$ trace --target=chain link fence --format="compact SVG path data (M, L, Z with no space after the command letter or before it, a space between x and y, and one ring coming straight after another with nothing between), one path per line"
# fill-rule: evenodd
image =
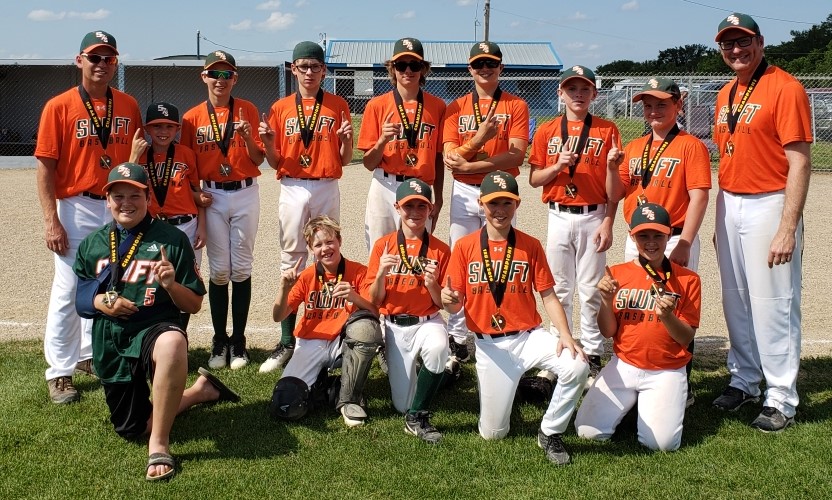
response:
M80 83L80 74L72 63L28 60L25 64L0 62L0 156L32 155L41 109L48 99ZM717 92L731 79L729 75L666 74L662 75L607 74L597 76L599 92L590 109L592 114L614 120L619 125L625 143L646 132L641 103L632 103L632 97L650 77L659 76L669 77L688 90L683 121L685 128L708 144L715 167L718 159L711 137ZM201 61L154 61L150 63L120 63L113 85L135 96L143 112L149 103L157 101L172 102L183 112L206 98L206 89L200 77ZM563 106L557 95L559 78L556 72L539 70L507 70L501 76L501 88L525 99L529 103L532 129L562 112ZM812 111L812 128L815 141L812 147L813 170L832 171L832 75L796 75L807 90ZM324 82L325 89L342 96L348 101L358 126L366 103L374 96L388 92L392 88L386 69L330 69ZM268 66L242 66L234 94L253 102L261 112L266 112L275 100L294 91L295 81L285 65ZM464 69L435 68L427 79L425 90L449 102L473 90L472 76Z

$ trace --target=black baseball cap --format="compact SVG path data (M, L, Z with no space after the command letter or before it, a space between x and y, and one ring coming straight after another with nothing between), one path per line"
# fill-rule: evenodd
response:
M497 198L504 197L510 198L518 201L520 200L518 184L514 176L506 172L500 170L486 174L480 185L480 200L485 203Z
M324 52L322 47L314 42L308 41L304 41L297 44L293 50L292 61L296 61L300 59L313 59L324 63Z
M403 56L411 56L421 61L424 61L424 51L422 43L417 38L403 38L396 41L394 45L393 55L391 60L394 61Z
M630 234L633 235L641 231L652 229L663 233L669 235L671 234L671 226L670 217L666 209L660 205L653 203L646 203L636 207L632 215L630 225Z
M472 47L469 54L469 58L468 62L470 63L476 59L485 58L493 59L498 61L502 61L503 55L500 48L496 43L488 41L483 41L475 44Z
M145 124L150 125L156 123L170 123L178 125L180 124L180 117L178 108L172 104L164 102L157 102L149 105L146 111L145 118Z

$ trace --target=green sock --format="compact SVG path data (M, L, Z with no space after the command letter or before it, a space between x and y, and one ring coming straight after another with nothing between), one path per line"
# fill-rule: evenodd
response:
M442 382L444 375L444 371L437 374L433 373L423 367L418 374L415 394L409 411L411 413L427 409L430 405Z
M295 341L293 333L295 327L297 314L295 313L290 313L285 319L280 322L281 328L281 335L280 344L287 347L294 347Z
M209 281L209 287L208 294L212 323L214 331L214 342L225 344L228 340L226 329L227 324L229 296L228 291L228 284L223 285L219 285Z
M252 290L251 277L241 282L233 282L232 289L231 303L232 321L232 328L231 343L241 343L245 346L245 332L251 300Z

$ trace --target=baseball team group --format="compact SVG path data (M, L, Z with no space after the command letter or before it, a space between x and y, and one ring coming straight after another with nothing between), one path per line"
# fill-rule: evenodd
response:
M99 377L115 431L123 437L148 439L147 480L167 479L177 473L168 438L176 415L198 403L240 400L214 373L249 365L245 331L252 297L251 272L260 211L258 175L265 161L280 181L278 215L281 252L272 317L280 326L279 341L259 372L281 371L268 406L272 418L297 421L317 406L336 410L350 428L368 420L365 386L376 358L389 379L393 406L403 415L405 431L433 444L443 436L431 423L434 395L460 375L459 364L475 359L479 404L479 433L485 440L506 437L516 392L538 390L548 403L536 439L549 461L564 465L572 459L562 437L573 417L578 437L607 440L631 409L638 411L637 440L650 449L668 451L680 447L685 411L694 401L689 379L695 333L700 324L699 231L709 200L711 176L708 147L683 129L683 93L673 80L652 77L632 99L643 104L647 133L625 145L615 123L588 113L598 93L593 71L579 64L562 70L557 92L565 111L530 134L528 104L500 87L504 56L496 42L475 42L467 59L474 90L448 104L423 89L431 69L419 39L402 37L385 63L393 90L368 101L355 144L371 177L365 212L366 265L342 256L339 178L353 157L354 131L347 101L321 88L327 69L321 46L303 41L294 47L291 69L298 91L275 102L265 114L232 92L240 76L234 57L225 51L210 52L200 73L208 98L182 114L171 102L152 102L143 116L135 98L110 86L120 56L114 36L98 30L84 36L76 60L82 83L49 100L42 111L36 149L38 190L55 270L44 339L49 395L56 404L80 400L72 375L79 371ZM761 412L749 425L764 432L780 432L795 423L801 330L802 215L810 176L811 122L807 95L799 80L765 61L763 35L752 17L735 12L720 21L715 40L734 77L717 95L713 137L719 156L715 244L730 345L727 362L731 380L712 406L728 412L762 400ZM520 165L530 164L529 184L540 188L549 213L546 243L518 229ZM188 316L199 311L207 293L214 334L208 365L188 387ZM629 228L623 264L606 265L618 203ZM449 242L436 238L432 231L440 217L450 217ZM199 272L203 247L208 256L209 280L206 288ZM574 294L580 298L580 325L572 325ZM605 338L612 339L613 356L602 366ZM446 175L452 175L451 194L442 193ZM537 312L541 301L547 322Z

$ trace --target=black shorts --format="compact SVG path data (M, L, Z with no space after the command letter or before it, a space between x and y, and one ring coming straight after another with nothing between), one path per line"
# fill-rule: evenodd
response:
M151 393L147 381L153 379L153 370L152 355L156 340L162 334L168 331L179 331L187 338L186 332L177 324L170 322L163 322L148 328L143 337L140 356L132 365L132 381L124 383L102 383L106 400L110 413L110 420L113 425L115 432L125 439L134 439L146 434L148 420L152 414Z

